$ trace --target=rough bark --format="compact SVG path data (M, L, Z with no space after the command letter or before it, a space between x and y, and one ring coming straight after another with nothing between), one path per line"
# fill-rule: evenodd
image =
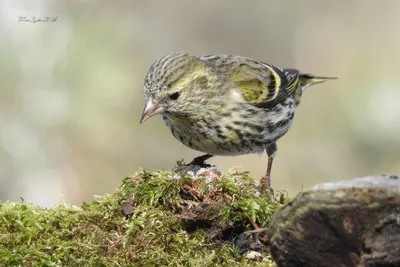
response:
M400 266L400 178L396 176L380 175L382 176L368 177L345 181L321 184L299 194L276 213L274 215L269 223L268 234L272 256L279 266L286 267L297 267L306 266L310 267L373 266Z

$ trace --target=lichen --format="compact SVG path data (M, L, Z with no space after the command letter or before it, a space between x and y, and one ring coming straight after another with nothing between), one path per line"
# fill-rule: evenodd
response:
M121 185L114 193L98 197L89 203L85 203L79 207L61 204L47 209L39 207L27 202L19 203L6 202L0 204L0 266L275 266L265 245L255 248L260 251L264 259L253 260L247 259L245 253L253 248L250 244L239 248L237 240L245 244L253 242L260 233L247 234L242 232L254 229L246 216L250 216L258 226L265 227L271 216L286 199L282 196L272 196L267 192L260 193L248 173L233 169L222 175L214 169L203 171L202 177L194 178L187 175L177 180L177 174L170 171L149 172L141 170L132 176L124 178ZM247 240L246 236L252 237Z

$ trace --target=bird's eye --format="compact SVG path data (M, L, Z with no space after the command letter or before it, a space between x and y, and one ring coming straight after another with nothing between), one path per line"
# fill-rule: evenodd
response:
M179 92L176 92L174 93L169 96L171 100L177 100L179 98L180 94Z

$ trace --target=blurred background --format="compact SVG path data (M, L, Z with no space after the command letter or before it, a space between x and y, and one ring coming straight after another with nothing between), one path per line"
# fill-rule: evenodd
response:
M294 1L255 1L247 2L238 0L172 1L32 1L2 0L0 4L0 201L19 201L20 196L41 206L51 206L59 201L77 204L114 190L123 177L133 174L141 167L150 171L172 168L178 159L189 160L201 154L186 147L175 140L159 115L139 126L139 121L143 106L143 79L150 65L158 58L171 51L185 51L194 55L217 54L221 53L242 55L283 67L289 67L324 76L338 76L337 80L310 88L305 94L296 114L292 128L278 143L279 151L275 161L272 176L273 187L277 190L286 190L290 196L317 183L384 173L400 174L400 81L399 76L400 54L400 0L375 1L351 0L326 1L316 0ZM238 157L217 157L209 161L223 172L234 166L242 166L258 179L265 173L267 156L247 155ZM36 20L51 17L47 23Z

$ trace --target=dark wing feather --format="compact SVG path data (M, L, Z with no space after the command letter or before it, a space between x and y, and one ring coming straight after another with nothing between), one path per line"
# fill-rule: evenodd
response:
M299 78L300 73L299 70L295 69L283 69L282 72L285 77L285 81L286 83L281 85L281 87L286 88L292 88L297 82Z
M273 101L278 102L284 99L290 95L296 90L300 73L298 70L294 69L286 69L280 70L282 69L274 68L276 69L276 73L279 75L281 82L279 89L279 93Z

